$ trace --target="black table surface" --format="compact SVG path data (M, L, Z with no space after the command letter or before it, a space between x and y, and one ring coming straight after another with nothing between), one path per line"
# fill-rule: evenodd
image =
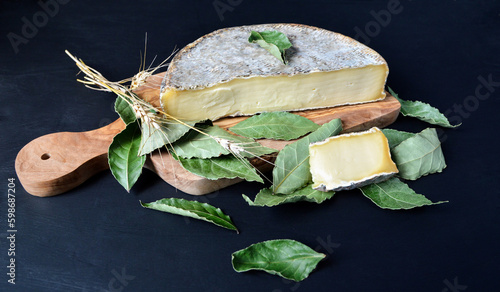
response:
M500 178L498 137L500 84L500 1L425 1L397 0L371 1L268 1L231 0L189 1L0 1L0 120L2 131L0 150L0 211L0 291L491 291L500 291L497 276L499 270ZM148 37L147 59L163 60L173 51L216 29L232 26L276 22L302 23L338 32L357 39L378 51L388 62L390 69L388 84L404 99L428 102L445 113L453 123L463 123L458 129L445 129L440 137L447 164L445 171L408 183L412 188L434 201L450 201L444 204L403 211L381 210L357 190L340 192L323 204L299 203L266 208L248 206L240 194L253 197L262 186L257 183L241 183L202 197L194 197L176 190L151 172L145 171L129 194L118 184L109 171L102 172L75 189L59 196L42 199L28 194L17 179L14 164L17 152L31 140L46 134L65 131L86 131L106 125L118 117L113 110L114 95L87 89L76 81L78 69L64 53L66 49L97 69L110 80L121 80L137 73L146 32ZM306 280L296 283L259 271L236 273L231 267L231 253L257 242L282 238L298 240L326 254L326 258ZM210 203L231 216L240 234L201 221L141 208L139 201L147 202L168 197L182 198ZM15 256L9 254L11 242L7 218L7 193L9 178L15 178ZM409 117L400 117L392 128L416 132L431 126ZM8 283L9 264L12 257L15 261L15 284Z

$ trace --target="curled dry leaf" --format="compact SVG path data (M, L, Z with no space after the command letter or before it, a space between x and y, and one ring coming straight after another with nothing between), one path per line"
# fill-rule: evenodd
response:
M303 188L298 190L297 190L290 194L275 194L272 192L272 188L264 188L258 193L253 201L248 197L244 194L242 195L246 202L251 206L264 206L271 207L283 204L299 202L301 201L312 202L319 204L327 200L332 198L335 193L334 191L326 192L320 191L312 189L312 185L308 185Z
M229 216L223 213L221 209L215 207L209 204L177 198L165 198L149 203L140 203L143 207L160 211L174 214L193 218L210 222L218 226L239 232Z
M413 117L421 120L428 123L448 128L455 128L461 125L451 125L449 121L444 114L443 114L436 108L426 103L419 101L407 101L400 98L398 96L391 88L388 88L389 92L400 102L401 106L401 113L405 116Z
M400 177L410 180L415 180L426 175L441 172L446 166L446 165L440 142L436 130L433 128L429 128L405 140L391 150L391 153L398 168Z
M360 188L363 194L378 206L381 208L395 210L410 209L427 205L446 203L442 201L434 203L421 194L418 194L407 185L397 178L392 178L388 180L380 183L376 183Z

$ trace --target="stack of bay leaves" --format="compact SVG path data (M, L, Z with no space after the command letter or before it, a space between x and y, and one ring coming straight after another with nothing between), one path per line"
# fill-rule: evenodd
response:
M122 96L116 100L115 109L127 125L126 129L117 134L109 148L108 157L111 171L120 184L129 191L141 174L148 153L163 147L188 171L208 179L237 178L264 183L260 172L249 163L248 158L255 158L278 151L264 147L255 140L260 138L286 140L299 139L280 150L273 165L272 185L261 190L253 201L244 194L243 199L251 206L274 206L302 201L321 203L333 197L335 192L324 192L312 189L312 180L309 163L309 144L324 140L341 132L341 122L338 118L320 126L303 117L288 112L270 112L253 116L230 129L235 135L215 126L208 121L186 123L168 122L160 123L153 127L149 123L138 122L137 116L126 97ZM383 209L399 210L443 203L430 201L424 196L413 191L403 180L415 180L423 176L442 171L446 166L436 128L428 128L417 134L390 129L382 130L389 142L392 157L399 170L398 175L385 181L361 187L361 193ZM279 239L257 243L232 254L233 268L239 272L255 269L278 275L291 280L298 281L304 280L325 256L295 240ZM151 203L140 203L143 207L202 220L238 232L230 217L214 206L196 201L176 198L165 198ZM401 113L441 127L453 128L445 116L432 106L418 101L407 101L400 99L389 87L389 91L401 102ZM152 110L151 114L158 114Z

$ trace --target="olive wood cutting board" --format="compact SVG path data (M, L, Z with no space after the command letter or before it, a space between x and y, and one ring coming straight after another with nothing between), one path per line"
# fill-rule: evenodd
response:
M68 191L78 186L95 174L109 168L107 157L107 150L114 136L126 127L119 117L115 122L95 130L84 132L64 132L49 134L35 139L23 147L16 157L15 166L16 172L21 183L27 192L33 195L43 197L57 195ZM387 92L387 97L381 101L362 104L295 112L300 115L306 117L319 124L323 124L335 118L341 118L344 133L365 130L375 126L381 128L385 127L394 122L399 114L400 103ZM179 190L192 195L205 195L241 181L241 179L228 179L210 180L193 174L187 171L165 151L154 151L147 159L145 167L156 173L165 181ZM159 106L159 99L160 85L164 73L149 76L145 84L134 91L137 95L155 106ZM226 129L249 117L230 117L217 120L214 124ZM282 141L262 139L258 140L262 145L279 150L294 141ZM262 172L268 171L273 167L261 159L254 158L251 162ZM267 156L263 158L272 161L276 156Z

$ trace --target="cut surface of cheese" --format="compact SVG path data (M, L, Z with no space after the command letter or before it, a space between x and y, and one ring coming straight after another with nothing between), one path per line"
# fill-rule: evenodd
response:
M347 134L331 137L323 141L311 144L309 148L310 154L310 168L313 180L313 188L322 191L335 191L352 189L387 179L398 172L396 165L392 160L387 139L381 130L375 127L367 131Z
M176 54L169 66L162 87L160 101L165 112L179 119L190 120L216 119L225 116L248 115L269 111L290 111L319 108L376 101L385 98L384 88L388 73L387 63L377 52L350 38L334 32L305 25L291 24L264 24L221 29L205 36L188 45ZM285 52L289 63L286 65L256 44L248 42L248 37L252 31L276 30L286 34L293 46Z

